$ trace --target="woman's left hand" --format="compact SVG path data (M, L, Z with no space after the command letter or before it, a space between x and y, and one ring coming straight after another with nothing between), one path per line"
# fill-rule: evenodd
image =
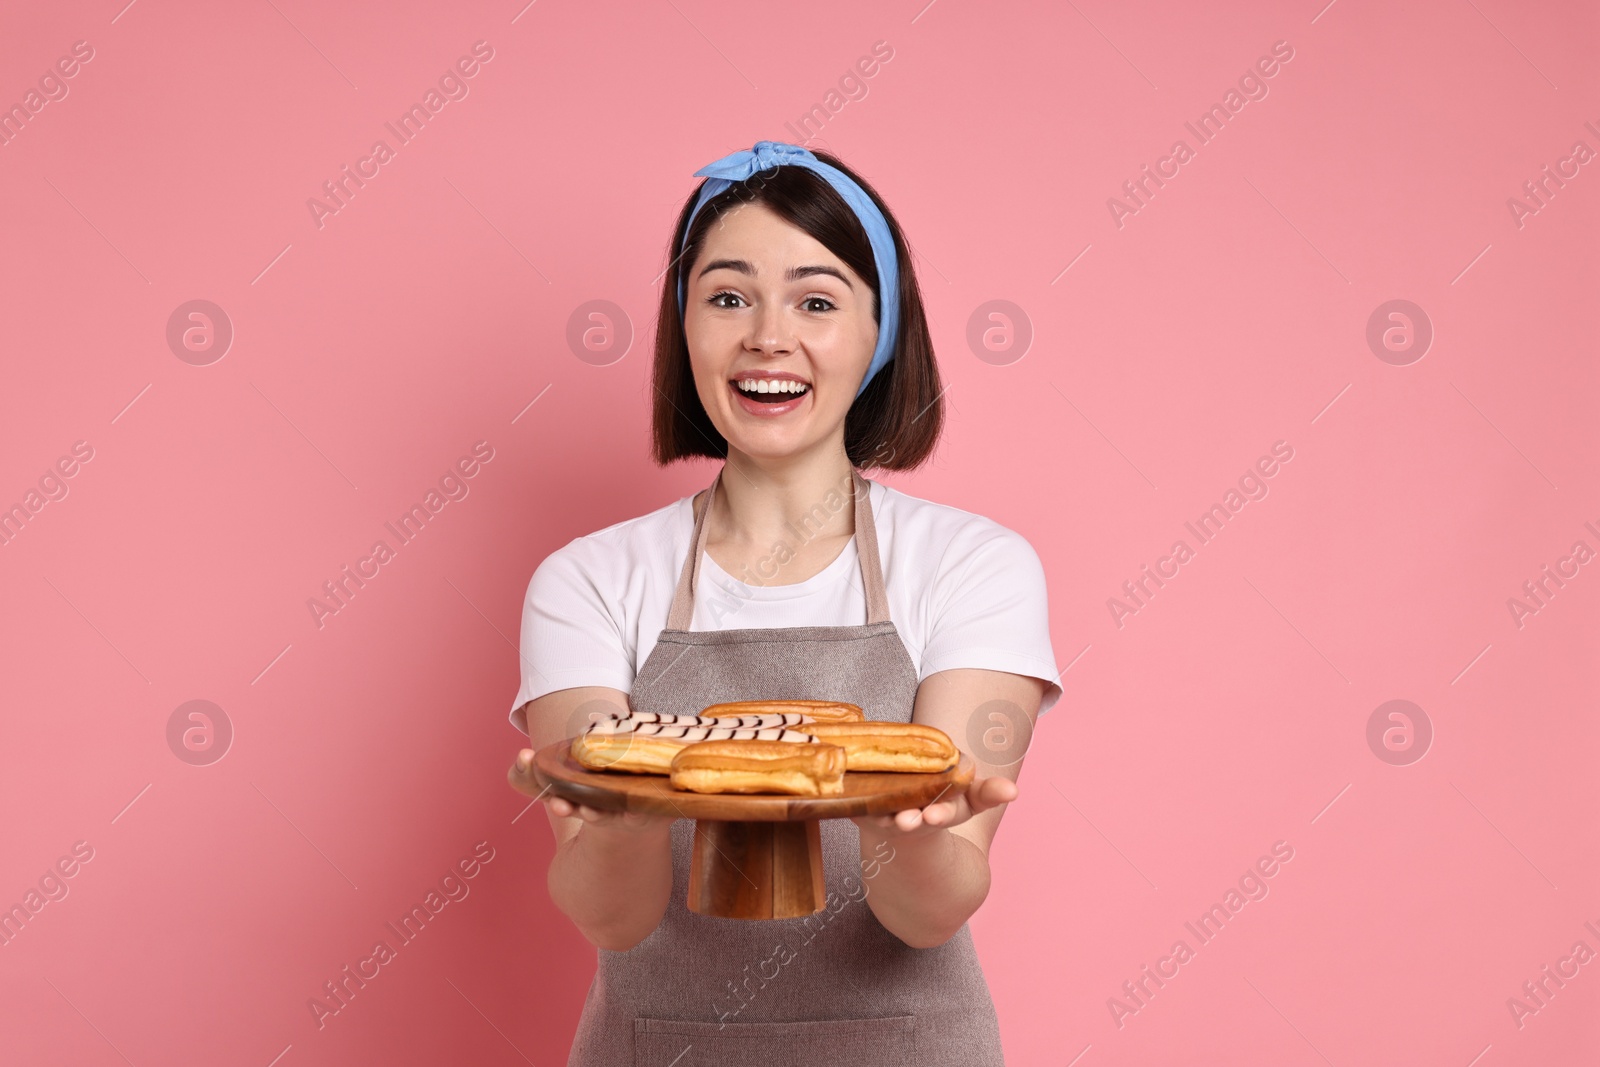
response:
M851 817L859 829L874 831L880 836L895 839L925 836L959 825L980 813L1016 799L1019 791L1015 782L1004 776L975 777L964 790L947 792L923 808L908 808L892 814Z

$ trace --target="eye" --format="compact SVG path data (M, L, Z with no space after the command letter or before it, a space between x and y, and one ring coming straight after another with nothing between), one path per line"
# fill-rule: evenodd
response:
M707 298L707 304L711 306L725 309L730 307L730 305L718 302L725 297L737 300L743 300L737 294L730 291L720 291Z
M827 298L819 296L806 297L802 306L820 303L827 306L820 308L814 308L808 307L807 310L818 312L823 312L836 309L837 305Z

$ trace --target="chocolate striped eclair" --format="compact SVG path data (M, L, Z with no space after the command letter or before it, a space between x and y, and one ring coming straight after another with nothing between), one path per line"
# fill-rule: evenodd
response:
M614 721L654 723L669 725L699 725L725 727L756 728L797 726L809 719L799 712L776 712L710 716L689 714L677 714L631 711L626 714L613 712L609 719Z
M598 720L572 742L571 753L574 760L587 769L664 775L670 772L672 758L687 745L702 741L757 741L808 744L821 743L811 735L777 725L762 727L742 727L723 725L649 722L633 717Z

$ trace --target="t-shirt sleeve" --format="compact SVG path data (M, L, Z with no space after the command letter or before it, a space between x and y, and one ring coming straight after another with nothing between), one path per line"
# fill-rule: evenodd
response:
M930 608L931 632L921 658L921 679L939 671L960 668L987 669L1040 678L1049 683L1041 701L1040 715L1049 710L1062 695L1050 636L1045 573L1037 553L1024 537L1006 528L993 528L975 548L952 544L936 578Z
M619 626L609 607L616 599L607 597L595 582L595 569L585 566L582 538L548 556L536 569L530 581L523 605L519 653L521 684L511 709L510 722L522 730L518 710L528 701L562 689L584 686L606 686L630 692L635 672Z

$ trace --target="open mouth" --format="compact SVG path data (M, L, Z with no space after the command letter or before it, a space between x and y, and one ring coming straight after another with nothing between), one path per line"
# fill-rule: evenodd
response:
M780 404L796 400L804 396L811 389L807 383L786 379L733 379L730 384L743 396L755 402L769 404Z

